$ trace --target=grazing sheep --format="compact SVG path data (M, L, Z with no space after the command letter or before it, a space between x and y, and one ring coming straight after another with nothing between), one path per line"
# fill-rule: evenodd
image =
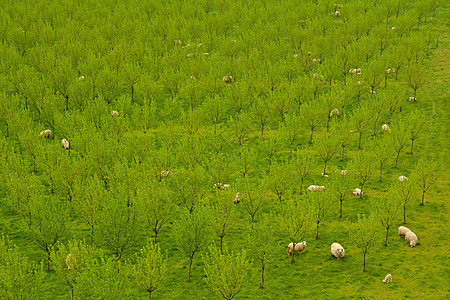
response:
M319 62L322 60L319 58L312 58L312 60L311 58L312 62ZM323 77L323 76L322 75L322 77Z
M71 254L69 253L66 258L66 264L69 270L70 270L72 266L73 269L73 265L76 261L76 258Z
M388 125L387 124L383 124L382 127L382 131L385 133L390 133L391 131Z
M357 81L357 85L360 86L361 86L361 82L359 81Z
M415 103L416 99L415 97L411 97L410 96L409 101L414 101Z
M339 115L339 111L336 107L335 109L331 110L330 115L330 117L335 117Z
M211 54L207 53L203 53L203 55L204 55L206 56Z
M330 176L326 174L325 175L322 171L321 176L328 178Z
M376 91L370 90L369 93L372 94L376 94Z
M231 84L233 79L233 78L230 74L229 76L225 76L223 77L223 81L228 84Z
M240 197L240 193L238 191L235 195L235 197L233 201L235 203L239 203L241 199Z
M69 150L70 148L70 144L68 140L66 139L62 139L61 144L62 142L63 147L65 150Z
M119 116L119 112L115 110L114 109L111 113L111 115L112 117Z
M355 188L352 193L357 196L362 195L363 192L362 192L360 188Z
M219 182L219 183L214 184L213 187L214 189L218 189L221 190L229 188L231 186L228 184L224 184Z
M350 69L349 72L350 73L358 75L361 73L361 69L359 68L355 69Z
M402 175L400 176L399 176L398 180L402 182L408 180L408 177Z
M160 172L160 176L163 177L167 177L171 175L172 174L172 170L164 170Z
M40 136L43 137L47 138L52 137L52 131L48 129L46 130L45 130L41 132L40 131Z
M416 234L411 231L407 231L405 235L405 241L410 243L410 247L415 247L418 240Z
M309 191L321 191L325 190L325 186L322 186L310 185L308 188Z
M410 229L407 229L409 228L403 226L399 226L398 229L398 234L399 238L401 236L405 236L406 233L410 231Z
M336 17L339 17L340 13L339 11L336 11L335 14Z
M392 276L391 274L387 274L384 279L383 282L386 283L392 282Z
M84 80L85 79L85 75L84 77L83 75L79 77L78 80Z
M185 56L188 58L192 57L196 54L194 53L189 53Z
M293 57L296 58L298 57L298 54L294 54Z
M306 247L308 242L304 241L300 243L296 243L295 246L291 242L288 246L288 255L290 255L293 251L294 249L294 252L298 252L301 253Z
M311 56L311 52L306 53L310 56Z
M331 246L331 252L333 256L334 256L338 259L342 258L345 254L345 250L344 249L341 245L337 243L333 243Z

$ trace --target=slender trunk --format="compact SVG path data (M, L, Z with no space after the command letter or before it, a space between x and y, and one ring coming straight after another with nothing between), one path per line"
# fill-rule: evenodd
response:
M358 107L360 103L360 95L359 92L357 96L358 102Z
M328 115L327 126L327 132L329 132L329 126L330 118Z
M192 263L193 259L193 257L190 257L190 261L188 273L188 282L190 282L191 270Z
M281 114L281 123L285 122L284 121L284 114Z
M392 116L392 110L390 110L389 121L389 125L391 123L392 119L391 120Z
M301 181L300 194L302 194L302 190L303 182L304 179L302 177Z
M416 93L417 89L414 89L414 100L416 103Z
M342 146L342 153L341 160L342 162L344 158L344 154L345 146Z
M397 168L397 165L400 152L398 152L397 155L395 164L395 168Z
M376 125L377 119L374 124L374 130L372 135L375 136L376 134L376 127L377 123Z
M260 287L261 289L264 288L264 273L265 267L263 264L262 268L262 272L261 277Z
M342 106L341 109L341 117L344 118L344 107L346 106Z
M387 77L386 75L385 80L384 88L386 88L387 84Z
M422 199L421 205L423 206L424 204L424 200L425 190L423 190Z
M389 227L387 227L386 235L385 242L385 246L389 245L388 244L388 237Z
M131 85L131 103L135 102L134 101L134 85Z
M316 230L316 234L315 239L318 240L319 238L319 223L317 223Z
M366 264L366 251L363 251L363 257L364 255L363 262L363 272L365 272Z
M326 169L327 161L325 161L324 169L323 172L324 177L325 175Z
M414 139L410 140L412 141L411 146L411 153L409 154L413 155L413 147Z
M49 271L50 267L50 252L51 251L47 250L47 255L48 253L47 258L47 273Z
M216 131L217 123L214 123L214 135L216 135Z
M406 206L404 206L403 209L403 216L404 220L403 224L406 224Z
M343 200L341 196L340 201L340 216L338 217L342 218L342 214Z
M91 226L91 230L90 237L91 245L93 245L93 234L94 228L95 227Z
M221 254L223 254L222 244L223 242L223 236L221 236L220 239L220 244Z
M360 198L362 198L363 190L364 180L361 184L360 189L361 190L360 193Z
M359 138L358 149L361 149L360 143L361 145L361 140L362 134L360 134Z
M252 223L251 224L253 230L254 219L254 215L251 215L251 221Z
M383 181L382 180L382 171L383 163L381 163L380 166L380 177L379 182Z
M153 292L149 291L149 300L151 300L151 293Z
M261 135L263 135L264 131L264 124L261 124Z
M6 134L7 132L6 136L8 139L9 135L9 127L7 123L6 125Z
M290 145L290 154L292 154L293 142L291 142Z
M312 144L313 134L314 129L312 129L311 132L309 144Z
M68 101L69 97L67 96L65 96L65 102L66 110L68 110Z
M397 68L396 72L396 76L395 79L398 80L398 73L399 69Z
M35 162L35 158L33 158L33 173L35 173L35 164L36 166Z
M155 233L154 240L154 245L156 245L158 231L155 229L154 232Z

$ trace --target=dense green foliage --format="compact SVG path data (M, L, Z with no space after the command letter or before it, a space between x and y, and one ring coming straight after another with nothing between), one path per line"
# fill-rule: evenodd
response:
M277 299L283 297L320 298L361 298L448 297L448 242L447 233L449 185L444 167L448 159L448 76L446 50L450 41L447 26L448 7L433 0L398 0L296 1L198 0L186 1L74 1L4 1L0 7L0 233L0 299L171 299L252 298ZM395 231L402 222L419 236L418 245L411 249ZM300 254L286 255L287 244L307 241L307 246ZM337 261L329 251L333 241L345 247L345 256ZM391 272L394 282L384 286L382 279ZM354 188L363 190L359 197L352 194ZM400 183L401 174L409 178Z

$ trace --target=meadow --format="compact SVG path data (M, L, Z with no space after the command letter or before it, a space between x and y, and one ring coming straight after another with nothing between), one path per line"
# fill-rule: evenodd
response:
M447 169L449 158L449 124L448 4L429 0L314 1L155 1L6 1L0 8L0 269L0 299L168 299L222 299L212 288L209 265L220 267L228 284L237 283L236 299L329 298L388 299L410 298L449 299L449 239L446 235L450 186ZM375 233L363 267L363 252L357 245L357 231L366 219ZM412 248L396 233L399 225L407 226L418 235L418 244ZM289 243L307 241L307 248L293 260L286 252ZM410 183L411 195L406 206L406 225L403 221L402 188ZM336 260L329 248L334 241L345 247L345 257ZM196 246L188 281L189 258L185 253L189 242ZM380 218L393 214L387 237ZM431 179L422 200L421 181L425 172ZM146 267L141 268L143 246L151 248ZM340 218L338 189L347 192ZM154 289L151 293L139 284L153 279ZM308 191L310 185L325 186L325 191ZM264 260L264 285L261 289L261 256ZM390 272L394 282L386 284L381 281ZM70 151L61 145L62 138L70 142ZM361 197L351 194L357 188L363 188ZM316 239L317 214L322 214ZM224 257L232 258L229 264L219 264ZM42 137L43 130L51 130L51 137ZM408 177L406 182L398 182L401 175ZM383 123L389 126L389 132L382 131ZM376 208L390 208L377 214ZM156 240L160 253L152 247ZM237 192L241 198L234 204Z

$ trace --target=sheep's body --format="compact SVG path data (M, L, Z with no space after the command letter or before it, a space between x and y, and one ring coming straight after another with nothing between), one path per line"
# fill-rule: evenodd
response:
M331 110L330 115L330 117L335 117L339 115L339 111L336 107L335 109Z
M224 82L230 84L232 83L233 77L230 75L226 76L224 76L223 79Z
M408 179L408 177L402 175L398 177L398 180L402 182L405 181L409 180Z
M336 11L335 14L336 17L339 17L340 13L339 11Z
M114 109L111 113L111 115L112 117L119 116L119 112L115 110Z
M70 148L70 144L68 140L67 139L63 139L61 142L63 146L63 147L65 150L69 150Z
M369 93L372 94L376 94L376 92L372 90L370 90Z
M349 72L350 73L358 75L361 73L361 69L359 68L355 69L350 69Z
M416 101L416 98L415 97L411 97L410 96L409 101Z
M172 174L172 170L164 170L160 172L160 176L163 177L167 177L171 175Z
M228 184L224 184L219 182L219 183L214 184L213 187L215 189L219 189L221 190L229 188L231 186Z
M322 171L321 176L328 178L330 176L326 174L325 175Z
M362 193L361 189L357 188L355 188L352 193L357 196L362 195L363 191Z
M387 274L384 279L383 282L386 283L392 282L392 276L391 274Z
M239 203L241 201L240 194L238 191L235 195L235 197L233 201L235 203Z
M52 131L48 129L46 130L45 130L41 132L40 131L40 136L43 137L48 138L52 136Z
M322 186L310 185L308 188L309 191L321 191L325 190L325 186Z
M341 245L337 243L333 243L331 246L331 253L338 259L342 258L345 254L345 250L344 249Z
M410 231L410 229L407 229L409 228L403 226L399 226L398 229L398 236L405 236L406 233Z
M76 262L76 258L70 253L69 253L66 258L66 264L69 270L72 268L73 268L73 264Z
M294 249L294 252L298 252L301 253L306 247L308 242L304 241L300 243L296 243L294 248L293 242L288 245L288 255L290 255L293 251Z
M388 125L387 124L383 124L382 127L382 131L385 133L390 133L391 131Z
M415 247L418 240L416 234L411 231L407 231L405 235L405 241L410 243L410 247Z

